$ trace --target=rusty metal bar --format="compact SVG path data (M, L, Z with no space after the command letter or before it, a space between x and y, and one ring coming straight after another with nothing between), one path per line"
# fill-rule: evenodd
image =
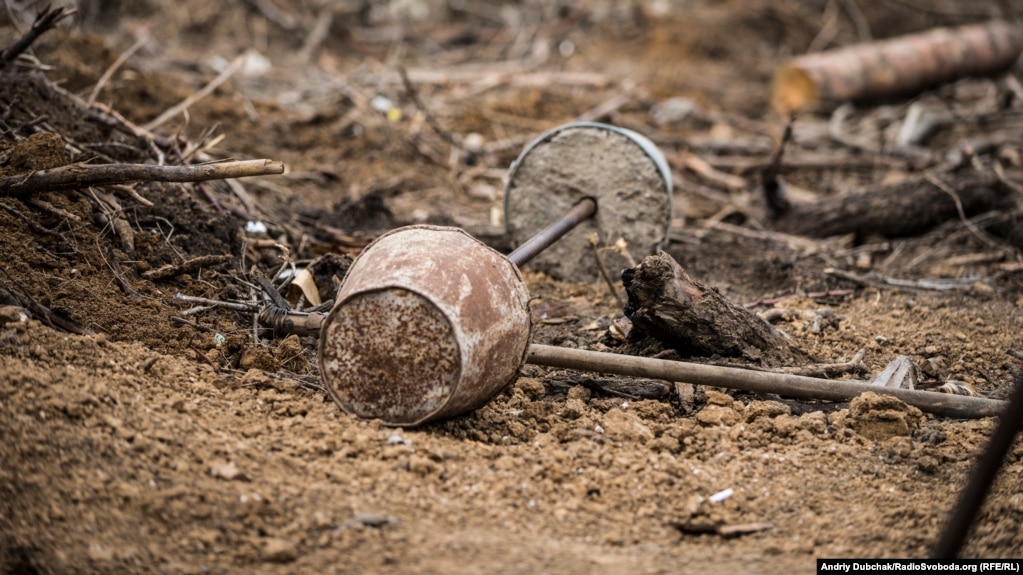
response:
M888 388L870 385L866 382L834 380L675 361L533 344L529 347L526 362L536 365L714 386L763 393L774 393L791 397L840 401L849 400L866 391L895 396L906 403L929 413L956 418L978 418L1000 414L1005 402L985 398L961 396L928 391Z
M584 221L596 214L597 204L592 198L585 198L579 202L568 212L560 218L539 232L509 254L508 259L517 267L521 267Z

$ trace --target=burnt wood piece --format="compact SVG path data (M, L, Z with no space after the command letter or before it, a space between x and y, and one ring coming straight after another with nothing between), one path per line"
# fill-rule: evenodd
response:
M916 235L948 220L959 217L958 201L966 217L1007 206L1011 201L1011 195L995 179L978 176L945 177L942 180L955 196L926 179L921 179L841 194L809 204L790 204L787 210L775 214L771 226L775 230L790 234L817 237L826 237L853 233L861 237L875 234L887 237L900 237Z
M623 271L622 279L628 295L625 313L637 328L675 350L681 357L708 356L741 357L764 366L793 365L813 362L812 358L785 335L753 313L738 304L731 302L716 289L706 286L695 280L673 259L666 252L645 258L638 266Z

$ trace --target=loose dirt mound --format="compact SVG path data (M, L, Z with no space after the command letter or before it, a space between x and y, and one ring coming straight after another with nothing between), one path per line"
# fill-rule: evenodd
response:
M854 229L824 239L775 233L758 184L785 125L768 111L770 73L783 58L808 50L997 15L1000 2L971 3L971 15L924 12L899 2L858 12L854 3L699 2L678 13L655 2L584 4L174 2L82 3L81 21L42 36L28 54L0 71L0 178L81 162L185 165L230 158L271 158L288 164L287 175L194 184L151 183L0 196L0 528L0 571L7 573L204 572L610 573L810 571L815 557L924 556L929 552L994 422L941 419L882 396L864 395L848 404L821 404L525 366L515 384L478 412L422 428L399 430L344 415L318 383L315 337L279 334L258 326L252 310L265 303L260 278L280 284L281 272L319 260L318 291L328 299L356 253L381 231L412 222L460 225L504 250L500 215L502 176L523 145L545 130L574 119L607 121L649 135L667 155L677 185L670 255L703 282L768 317L816 359L844 362L863 349L865 368L875 374L899 354L919 364L924 388L959 380L984 397L1005 398L1022 353L1023 283L1018 67L997 78L965 80L919 97L954 114L920 149L892 152L909 100L799 116L779 170L793 203L820 201L887 183L907 190L946 185L951 216L902 238ZM564 283L527 270L537 343L668 356L655 341L624 338L621 305L605 282ZM964 551L969 556L1018 557L1023 549L1022 448L1014 448ZM960 177L980 178L998 193L996 206L956 206ZM9 46L35 14L9 2L0 27L0 46ZM211 93L160 124L142 128L228 70L230 77Z

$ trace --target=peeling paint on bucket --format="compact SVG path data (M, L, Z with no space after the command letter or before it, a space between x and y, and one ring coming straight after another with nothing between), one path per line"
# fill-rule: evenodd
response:
M389 425L410 426L464 414L485 404L513 380L524 360L530 336L529 297L519 271L507 258L459 229L433 226L410 226L387 233L368 246L349 269L336 301L321 330L319 357L322 376L331 397L347 412L362 418L379 418Z

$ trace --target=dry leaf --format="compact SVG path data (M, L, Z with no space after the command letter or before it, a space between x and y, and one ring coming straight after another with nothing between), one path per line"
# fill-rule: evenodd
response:
M313 306L318 306L323 302L317 287L312 273L308 268L304 268L296 275L290 286L297 286L301 291L307 301Z

